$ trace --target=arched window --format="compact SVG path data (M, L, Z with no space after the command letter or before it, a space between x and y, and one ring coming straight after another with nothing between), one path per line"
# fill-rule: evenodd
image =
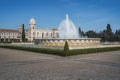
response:
M53 35L51 32L51 39Z
M35 35L35 32L33 32L33 35Z
M59 36L59 35L60 34L56 33L58 39Z
M42 38L44 38L44 33L42 31Z
M37 37L39 34L39 32L37 32Z
M39 32L37 32L37 37L39 37Z
M48 36L48 33L46 33L46 36Z

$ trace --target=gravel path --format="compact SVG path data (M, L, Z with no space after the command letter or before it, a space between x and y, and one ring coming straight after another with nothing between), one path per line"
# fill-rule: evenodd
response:
M0 48L0 80L120 80L120 51L107 52L101 53L89 54L85 55L81 55L66 57L55 56L55 55L40 54L32 52L23 51L6 49Z

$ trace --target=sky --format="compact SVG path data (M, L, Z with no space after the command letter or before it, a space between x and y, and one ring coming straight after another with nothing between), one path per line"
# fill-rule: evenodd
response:
M93 30L97 32L102 30L105 29L107 24L110 24L113 31L117 30L115 29L120 29L120 0L0 0L0 28L14 29L18 29L18 25L21 24L25 24L25 28L28 28L29 24L29 20L33 17L36 21L37 28L51 29L52 28L58 28L61 22L61 21L65 19L65 15L68 14L70 19L71 19L77 28L79 27L84 31Z

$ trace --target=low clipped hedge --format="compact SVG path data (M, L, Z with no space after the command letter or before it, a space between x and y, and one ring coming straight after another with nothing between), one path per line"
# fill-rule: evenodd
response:
M100 52L113 51L120 50L120 47L111 47L101 48L97 48L83 49L69 50L65 51L63 50L53 49L39 48L23 47L19 46L9 46L3 45L5 46L0 46L2 48L6 48L20 50L28 51L40 53L51 54L62 56L67 56L78 55L83 54L96 53Z
M78 55L83 54L95 53L104 52L111 51L115 51L120 50L120 47L107 47L103 48L96 48L82 49L70 50L66 52L66 56Z
M28 51L40 53L53 54L55 55L66 56L64 55L62 50L53 49L41 48L35 48L29 47L15 46L0 46L2 48L6 48L18 50Z
M3 44L8 43L13 43L11 42L1 42L0 40L0 43L5 43Z

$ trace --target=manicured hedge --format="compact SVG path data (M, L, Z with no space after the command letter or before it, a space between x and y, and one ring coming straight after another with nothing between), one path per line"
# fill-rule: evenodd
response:
M113 51L120 50L120 47L113 47L101 48L97 48L85 49L81 49L71 50L65 51L63 50L53 49L39 48L34 48L28 47L14 46L0 46L2 48L6 48L20 50L28 51L40 53L51 54L62 56L67 56L78 55L83 54L96 53L100 52Z
M13 43L11 42L1 42L0 40L0 43L5 43L3 44L8 43Z
M0 46L2 48L6 48L19 50L28 51L40 53L53 54L55 55L66 56L64 55L62 50L53 49L39 48L26 47L18 46Z
M105 48L93 48L87 49L83 49L69 50L66 54L68 55L66 56L78 55L83 54L96 53L102 52L113 51L120 50L120 47L107 47Z

